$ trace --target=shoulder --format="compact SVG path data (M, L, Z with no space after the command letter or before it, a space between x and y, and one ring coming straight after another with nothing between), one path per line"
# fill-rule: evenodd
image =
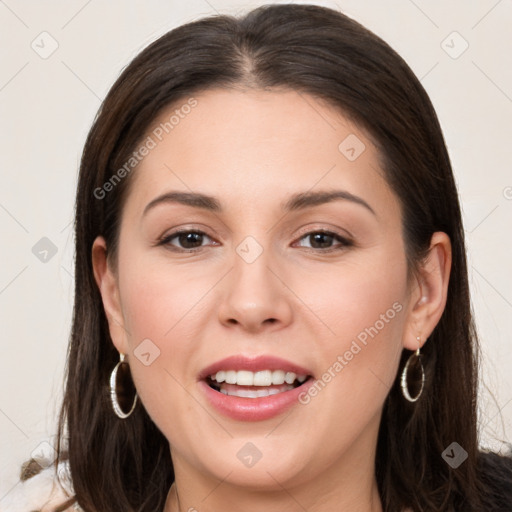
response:
M512 449L508 453L502 454L486 451L482 451L479 453L477 469L479 474L479 479L486 486L485 499L489 499L489 510L495 510L498 512L511 510L512 498Z
M71 482L68 463L60 462L57 467L49 463L46 467L32 459L24 464L20 481L2 500L0 508L1 512L53 512L55 508L61 506L73 496L73 490ZM82 510L71 505L65 511L74 512Z

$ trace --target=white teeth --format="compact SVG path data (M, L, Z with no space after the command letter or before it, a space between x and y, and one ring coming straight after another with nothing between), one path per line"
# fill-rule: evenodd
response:
M250 371L241 370L236 373L236 382L233 383L235 383L242 386L252 386L253 384L254 377L254 373Z
M245 398L260 398L269 396L281 393L293 389L293 385L285 385L279 389L275 388L256 390L242 389L244 388L226 390L221 388L220 391L222 393L229 396L233 396Z
M253 384L255 386L269 386L273 384L272 372L269 370L264 370L266 371L261 371L254 373Z
M235 371L228 371L224 373L226 374L225 379L226 383L231 384L236 384L237 382L237 372Z
M272 373L272 383L275 385L279 385L284 383L285 381L285 372L281 370L274 370Z
M288 384L293 384L297 376L295 373L291 372L287 372L285 376L285 382Z
M240 389L237 393L237 395L235 396L246 398L257 398L257 392L255 391L248 390L244 389ZM229 396L229 391L228 394Z
M291 385L297 380L301 385L307 379L307 375L298 375L293 372L286 372L282 370L265 370L254 372L243 370L237 371L233 370L227 371L219 371L215 374L210 375L210 379L219 383L225 382L228 384L235 384L241 386L264 386L281 385L285 383Z

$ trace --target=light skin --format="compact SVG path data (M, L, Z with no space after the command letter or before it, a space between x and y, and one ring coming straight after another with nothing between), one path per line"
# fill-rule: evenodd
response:
M441 317L446 301L451 255L449 238L443 233L433 234L429 255L412 278L408 278L399 201L383 177L376 148L363 131L331 107L313 97L291 91L255 91L211 90L195 96L199 104L138 164L123 211L116 264L107 259L105 241L98 236L92 250L95 277L101 293L114 346L127 357L140 399L148 413L169 441L177 479L168 496L165 512L240 510L248 512L279 511L321 511L382 512L374 471L376 443L383 404L396 375L402 348L416 350L428 337ZM397 313L307 405L296 404L282 414L266 420L248 422L227 418L211 406L201 391L197 375L207 366L230 355L273 355L306 367L317 380L348 350L358 334L371 326L397 302L403 308ZM342 190L362 199L370 208L347 198L287 211L281 208L294 193ZM170 191L200 193L215 197L222 208L219 212L165 200L143 211L154 199ZM350 134L354 133L367 148L352 162L337 146ZM145 338L157 346L161 354L147 367L133 353ZM250 264L235 249L248 236L253 237L264 251ZM252 468L242 464L236 453L250 441L263 456ZM194 252L185 252L186 237L167 238L165 246L157 243L180 228L207 233L188 245ZM321 230L336 234L333 238L309 236ZM169 117L173 104L154 124Z

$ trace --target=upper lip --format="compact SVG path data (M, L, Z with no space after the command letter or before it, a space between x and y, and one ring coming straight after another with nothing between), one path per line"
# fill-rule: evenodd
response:
M240 370L245 370L254 372L268 370L282 370L286 372L292 372L298 375L304 375L308 376L313 375L311 371L301 366L281 358L268 355L249 357L241 355L234 355L218 361L205 368L200 372L199 379L203 380L219 371Z

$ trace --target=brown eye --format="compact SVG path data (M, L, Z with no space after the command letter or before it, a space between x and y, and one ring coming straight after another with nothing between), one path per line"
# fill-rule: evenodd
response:
M341 249L351 245L351 242L335 233L326 231L316 231L305 234L300 240L305 240L309 241L309 245L305 245L299 242L299 246L308 248L321 250L324 249ZM333 245L336 240L337 244Z
M174 249L193 250L202 247L205 239L211 239L206 234L200 231L178 231L167 236L161 241L161 245L165 245L170 246Z
M177 236L179 242L183 248L195 248L202 245L203 236L201 233L193 232L188 233L182 233Z
M334 236L326 233L317 233L308 235L312 248L325 248L330 247L334 240Z

